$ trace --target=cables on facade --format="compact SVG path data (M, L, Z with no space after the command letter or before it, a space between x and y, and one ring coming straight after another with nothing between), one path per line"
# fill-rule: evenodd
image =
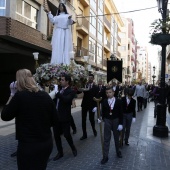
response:
M157 6L153 7L152 7L141 9L135 10L122 12L114 13L106 14L91 16L92 15L88 16L77 15L76 19L77 18L84 18L93 17L97 17L109 15L114 15L126 13L130 13L135 12L147 10L155 8L157 8ZM170 3L169 2L169 4L170 4Z

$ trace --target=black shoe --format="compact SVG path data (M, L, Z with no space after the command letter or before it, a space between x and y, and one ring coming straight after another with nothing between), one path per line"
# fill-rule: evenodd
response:
M77 152L76 148L72 150L72 152L75 158L77 156Z
M53 161L55 161L63 157L63 153L58 153L53 159Z
M108 162L108 157L105 157L101 160L101 164L104 164Z
M73 134L76 134L77 132L76 128L74 131L73 129Z
M95 138L97 135L97 131L95 129L94 132L93 131Z
M17 156L17 151L13 153L12 152L11 157L13 157Z
M117 153L117 157L119 158L122 158L122 155L120 151Z
M139 110L136 111L139 112Z
M87 138L88 137L83 135L80 139L81 140L83 140Z
M125 145L128 145L129 147L129 142L127 141L125 141Z

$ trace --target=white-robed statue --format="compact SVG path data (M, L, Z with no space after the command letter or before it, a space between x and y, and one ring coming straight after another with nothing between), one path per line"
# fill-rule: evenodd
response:
M60 3L58 9L57 15L55 16L53 16L46 8L45 10L48 14L49 19L54 25L52 40L51 42L52 48L51 64L60 64L69 65L70 63L70 52L73 51L72 36L71 29L70 27L73 23L72 16L67 13L67 11L66 6L62 3Z

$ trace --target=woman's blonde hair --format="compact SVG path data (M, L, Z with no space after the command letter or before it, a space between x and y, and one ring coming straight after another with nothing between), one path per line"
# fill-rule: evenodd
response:
M28 90L32 92L37 92L39 90L34 79L30 70L26 69L21 69L17 71L16 74L17 88L19 91Z

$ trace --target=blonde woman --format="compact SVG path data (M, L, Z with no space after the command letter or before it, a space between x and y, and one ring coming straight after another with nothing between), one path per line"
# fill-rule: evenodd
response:
M53 145L52 141L51 126L56 123L57 119L56 114L55 104L47 93L39 90L30 71L26 69L22 69L17 71L16 76L16 82L10 83L11 94L8 101L4 107L1 113L1 118L5 121L9 121L16 118L16 136L18 140L17 158L18 170L29 170L33 169L40 170L46 170L47 162L51 153Z

